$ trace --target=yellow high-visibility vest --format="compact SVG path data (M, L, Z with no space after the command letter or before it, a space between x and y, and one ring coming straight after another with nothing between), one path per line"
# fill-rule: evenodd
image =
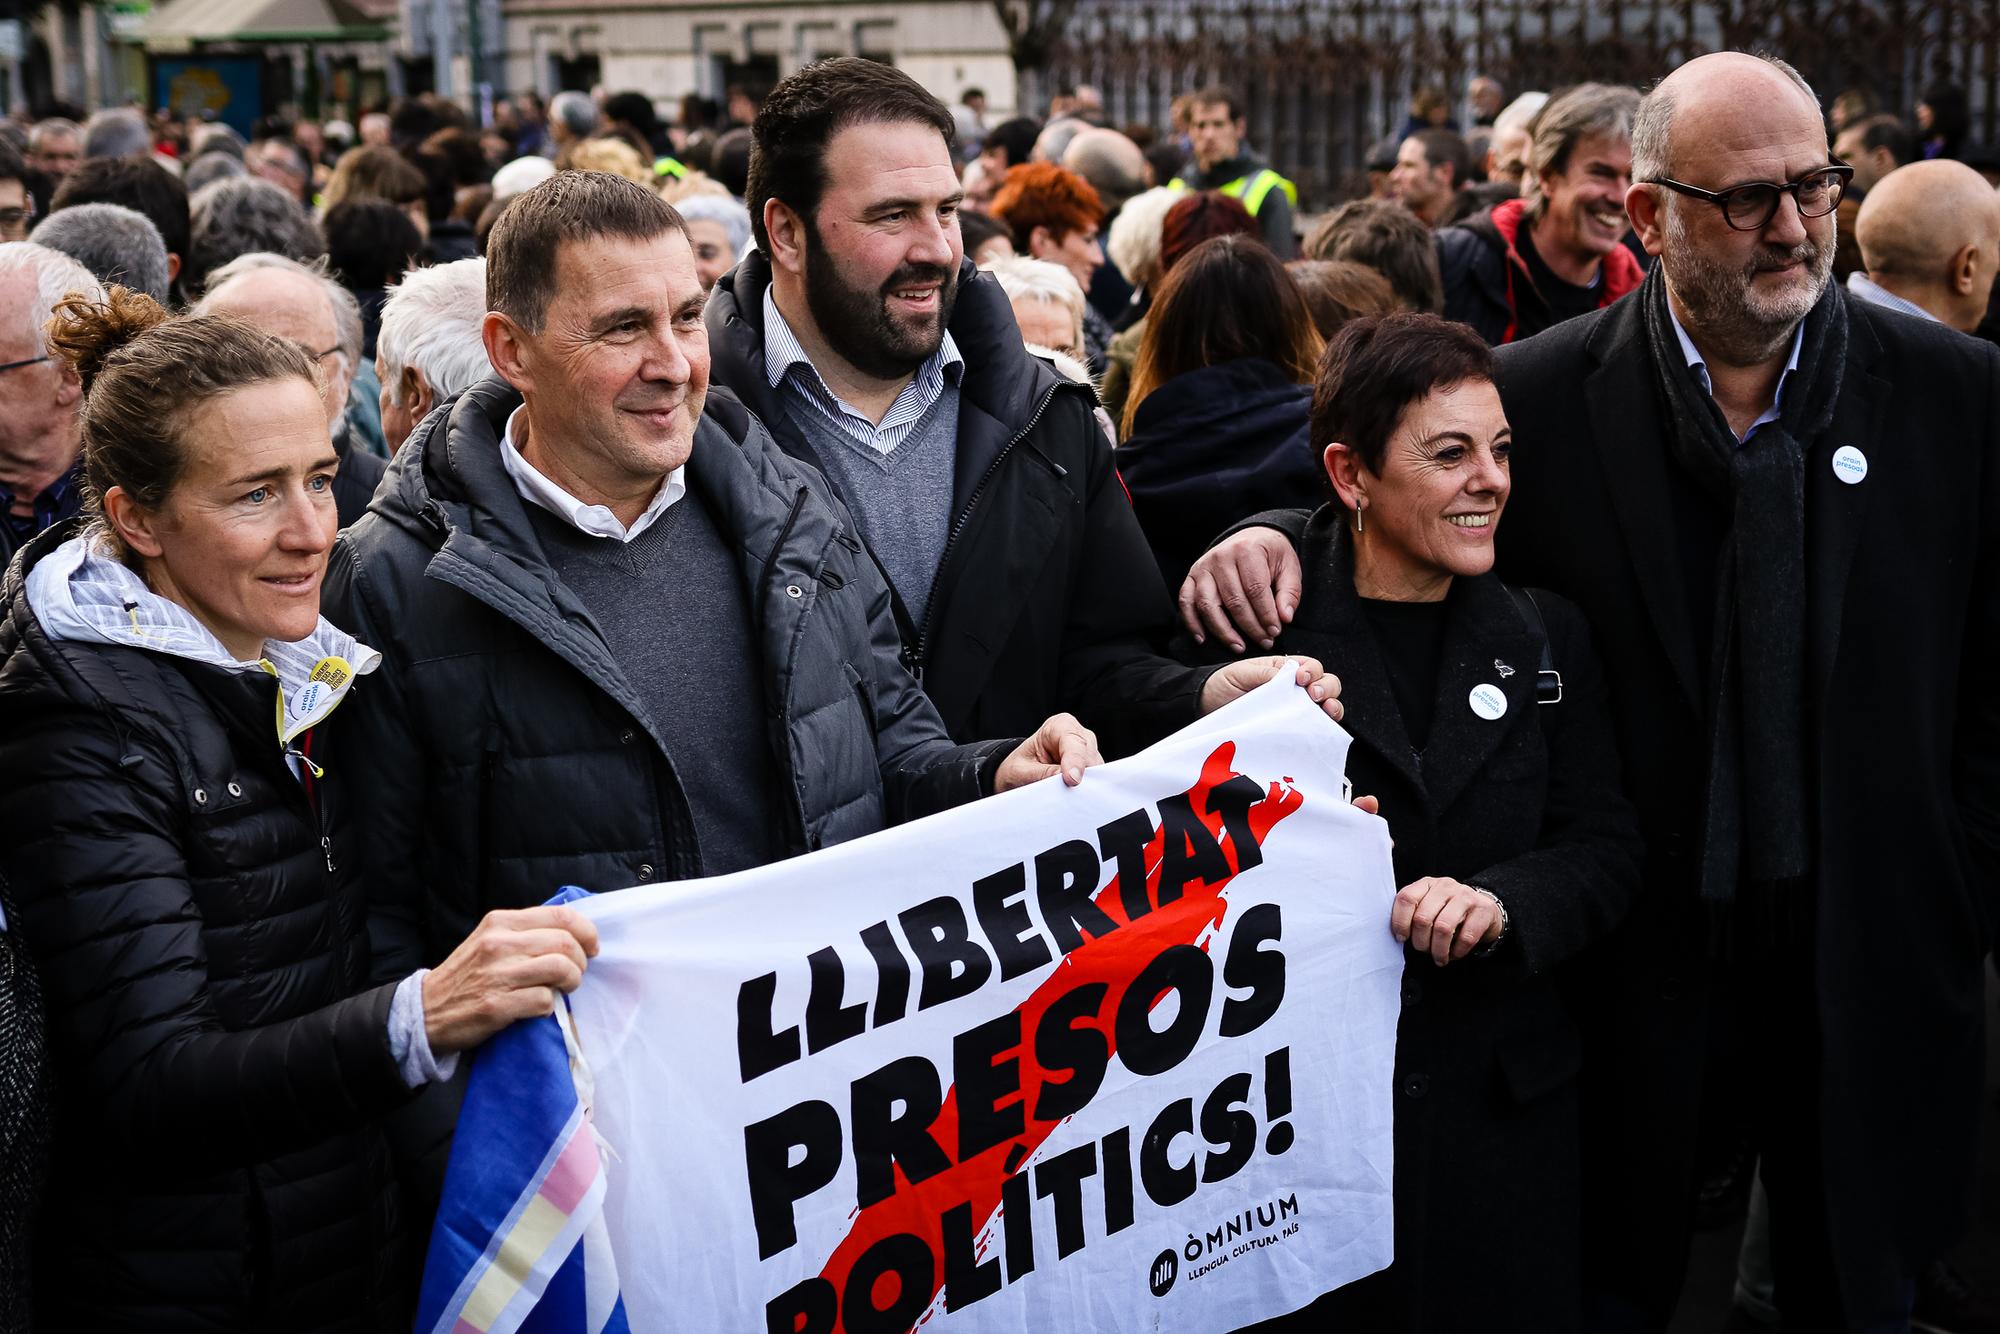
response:
M656 176L670 176L676 179L685 179L688 169L678 160L670 156L664 156L657 159L653 165L653 171Z
M1265 200L1274 189L1282 189L1293 208L1297 206L1297 191L1294 183L1268 168L1262 168L1247 176L1240 177L1219 187L1219 193L1238 199L1253 217L1258 215ZM1194 187L1188 182L1178 176L1168 184L1170 189L1184 191Z

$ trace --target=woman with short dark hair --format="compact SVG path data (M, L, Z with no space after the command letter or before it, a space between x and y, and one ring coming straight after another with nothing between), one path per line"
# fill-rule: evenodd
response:
M491 915L438 967L371 989L364 893L335 711L380 656L318 615L320 585L337 526L331 481L338 466L309 351L228 316L170 317L149 298L114 287L103 303L74 296L57 307L49 344L81 379L88 512L23 547L0 588L0 873L19 915L6 925L31 956L45 991L49 1060L58 1097L46 1200L34 1242L36 1328L67 1331L388 1331L408 1328L418 1251L404 1229L381 1119L513 1018L544 1014L580 980L595 930L566 908Z
M1117 464L1168 588L1178 588L1191 564L1223 528L1260 510L1309 504L1323 492L1320 469L1308 441L1309 382L1322 345L1303 295L1260 237L1233 233L1203 242L1177 261L1166 277L1147 319L1125 407Z
M1302 540L1303 597L1276 650L1316 656L1341 678L1354 790L1377 795L1392 836L1398 895L1383 909L1391 932L1407 945L1394 1077L1394 1264L1272 1327L1392 1332L1561 1334L1581 1327L1576 1031L1558 990L1557 971L1615 926L1638 889L1639 833L1623 795L1602 677L1580 612L1547 592L1506 588L1492 573L1494 533L1509 497L1511 433L1494 383L1492 353L1472 331L1427 315L1395 314L1354 320L1328 346L1315 384L1311 431L1335 499L1315 512Z

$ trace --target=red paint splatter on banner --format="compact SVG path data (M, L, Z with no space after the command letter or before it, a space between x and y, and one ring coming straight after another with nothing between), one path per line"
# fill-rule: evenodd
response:
M1152 959L1171 946L1201 944L1203 932L1220 926L1229 906L1221 894L1240 868L1238 848L1224 834L1222 815L1207 811L1211 792L1234 777L1235 742L1224 742L1209 756L1189 797L1192 810L1220 841L1230 873L1214 882L1190 881L1179 900L1155 907L1135 924L1125 915L1115 875L1093 900L1119 927L1071 952L1018 1009L1024 1041L1017 1050L1026 1131L913 1186L897 1169L897 1193L858 1212L848 1233L827 1261L820 1275L841 1293L856 1262L876 1241L902 1232L927 1244L934 1260L932 1300L943 1285L945 1257L941 1213L969 1199L975 1224L999 1207L1008 1157L1018 1149L1024 1163L1061 1122L1037 1120L1033 1113L1047 1074L1035 1060L1032 1037L1049 1005L1079 986L1102 982L1109 990L1092 1023L1116 1055L1116 1041L1110 1021L1129 986ZM1303 806L1305 795L1287 784L1271 783L1264 798L1249 808L1251 826L1259 845L1274 825ZM956 1090L949 1091L930 1133L948 1152L958 1139ZM1157 824L1145 854L1148 902L1157 904L1164 835ZM879 1281L894 1286L894 1279L886 1274Z

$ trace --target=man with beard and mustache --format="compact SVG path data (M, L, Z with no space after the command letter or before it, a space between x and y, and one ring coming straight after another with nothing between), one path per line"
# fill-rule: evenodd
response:
M1670 1317L1685 1269L1701 1104L1747 1114L1769 1197L1778 1301L1787 1329L1907 1330L1914 1282L1966 1227L1981 1108L1983 962L2000 913L2000 353L1948 329L1853 299L1830 280L1843 169L1833 167L1816 98L1783 63L1730 52L1689 61L1646 97L1635 120L1628 211L1656 265L1635 297L1500 350L1498 384L1519 441L1498 566L1509 583L1543 585L1578 602L1595 624L1634 800L1649 842L1645 892L1626 926L1571 977L1581 1032L1589 1328L1659 1331ZM1230 642L1275 631L1299 600L1296 558L1281 535L1261 526L1235 535L1198 564L1182 597L1193 624ZM1704 1091L1715 1043L1741 1057L1738 1079ZM1248 607L1245 630L1230 621L1224 595Z
M1212 669L1184 667L1160 654L1172 619L1165 590L1094 416L1095 395L1026 351L1004 290L964 260L956 213L963 195L954 166L952 113L906 74L873 61L846 57L809 66L778 84L755 121L748 196L758 249L717 283L706 311L716 379L759 416L786 451L817 466L846 503L893 590L905 664L918 675L955 739L998 734L1059 707L1079 715L1113 756L1141 748L1268 678L1274 658Z

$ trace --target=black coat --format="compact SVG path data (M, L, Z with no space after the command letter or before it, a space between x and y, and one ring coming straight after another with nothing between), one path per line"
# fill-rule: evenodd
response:
M953 522L923 626L914 625L896 602L906 653L952 736L958 740L1029 733L1052 713L1069 710L1097 732L1106 755L1130 753L1194 720L1207 669L1187 669L1162 655L1171 627L1171 604L1113 465L1112 453L1093 414L1095 395L1026 352L1008 300L995 279L965 264L949 329L963 357ZM754 252L718 282L707 307L715 383L729 387L765 424L788 454L817 462L765 376L763 306L771 268Z
M44 981L57 1101L51 1174L36 1238L38 1328L54 1331L406 1329L414 1276L379 1119L410 1097L388 1047L391 985L367 990L368 956L358 852L344 798L338 713L314 730L325 773L317 814L285 763L273 729L276 681L123 647L51 640L23 592L25 571L74 531L74 524L35 538L7 573L0 648L0 864L20 911L16 926Z
M587 610L554 572L499 455L498 436L520 397L497 378L476 386L424 421L395 460L378 506L338 542L323 595L328 616L385 654L382 668L355 686L356 798L366 826L377 975L395 975L442 958L491 909L538 905L569 883L599 892L703 874L699 838L683 785L701 774L675 762ZM1009 740L954 747L920 690L899 666L886 586L818 475L784 455L733 398L711 393L686 474L742 563L760 653L770 747L789 801L776 819L790 854L819 848L978 797Z
M1219 532L1245 516L1265 509L1314 504L1326 494L1324 474L1309 441L1311 388L1293 382L1276 364L1260 359L1243 359L1203 368L1171 379L1154 390L1136 410L1131 436L1114 452L1119 469L1168 589L1178 589L1188 570Z
M1560 703L1536 703L1542 638L1495 576L1458 578L1450 590L1429 741L1419 756L1405 731L1386 668L1354 589L1351 550L1340 509L1328 505L1316 513L1303 535L1304 593L1293 622L1280 633L1277 650L1315 656L1341 679L1345 725L1354 738L1346 769L1356 792L1377 795L1393 838L1397 884L1440 875L1488 889L1506 904L1510 927L1491 957L1461 959L1440 970L1426 954L1407 948L1395 1073L1395 1264L1389 1275L1326 1302L1356 1330L1553 1334L1577 1328L1579 1281L1577 1106L1578 1035L1557 986L1556 969L1614 928L1637 891L1640 844L1631 808L1623 798L1603 679L1581 613L1559 597L1535 593L1564 693ZM1483 720L1468 706L1470 691L1481 684L1499 687L1508 703L1500 719ZM1321 1306L1298 1319L1325 1328Z
M333 440L339 459L339 467L334 479L333 487L339 526L345 528L358 521L366 511L387 470L387 461L356 445L353 436L344 421L335 433Z
M1951 1245L1968 1220L1983 1078L1983 964L2000 922L2000 518L2000 350L1943 327L1844 297L1851 322L1847 362L1831 429L1807 454L1807 719L1815 766L1809 800L1817 839L1812 950L1822 1067L1815 1102L1835 1271L1876 1277L1884 1266L1910 1274ZM1589 616L1614 690L1612 716L1646 846L1642 891L1625 926L1575 966L1572 982L1585 1043L1586 1282L1641 1310L1671 1311L1683 1281L1709 1024L1709 939L1695 889L1708 753L1705 678L1689 609L1712 602L1713 590L1686 587L1679 529L1691 489L1669 461L1639 301L1633 299L1497 351L1500 394L1515 435L1512 493L1497 543L1502 576L1559 590ZM1866 478L1850 485L1835 478L1830 454L1844 444L1867 455ZM1297 534L1302 514L1256 516Z
M1982 963L2000 916L2000 351L1958 333L1844 297L1851 320L1847 362L1831 430L1806 456L1807 732L1816 768L1808 795L1817 840L1814 957L1823 1058L1818 1104L1835 1268L1850 1273L1886 1257L1913 1269L1948 1246L1963 1228L1982 1109ZM1655 1302L1677 1288L1699 1080L1703 939L1692 909L1707 748L1705 673L1690 626L1690 607L1713 599L1710 588L1688 589L1678 557L1677 505L1639 303L1635 299L1499 352L1499 386L1515 436L1513 495L1499 540L1502 575L1558 589L1590 617L1617 693L1613 714L1647 844L1646 892L1623 940L1597 955L1591 995L1592 1163L1603 1191L1589 1216L1602 1279ZM1831 451L1846 444L1866 453L1866 479L1847 485L1833 475Z

